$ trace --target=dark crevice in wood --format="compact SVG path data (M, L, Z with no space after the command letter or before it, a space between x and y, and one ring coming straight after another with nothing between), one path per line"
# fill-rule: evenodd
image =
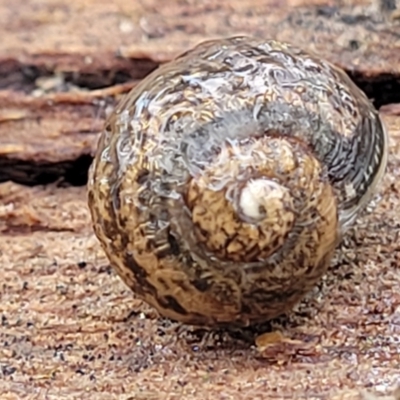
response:
M92 161L92 156L86 154L80 156L76 159L72 160L54 163L40 163L32 161L25 161L13 159L5 159L0 157L0 182L11 181L29 186L50 184L57 182L61 185L84 186L87 182L87 174Z
M117 68L89 69L86 71L70 71L66 70L61 73L64 86L60 90L68 90L69 85L85 89L93 90L105 88L120 84L142 79L159 66L160 64L150 59L131 59L125 61ZM55 76L56 72L44 66L30 65L8 60L0 63L0 90L9 89L29 93L36 88L36 82L38 78ZM379 108L383 105L400 102L400 76L389 74L382 74L374 76L366 76L361 73L348 70L348 74L358 87L362 89L373 102L375 107Z
M63 85L57 89L60 91L68 91L71 85L77 87L91 90L100 89L135 80L142 79L156 68L159 64L149 59L122 59L116 66L108 68L104 66L96 68L91 67L81 68L77 71L67 66L61 67L59 72L55 66L50 66L44 61L38 65L32 65L28 63L23 63L16 60L0 60L0 90L11 90L23 92L28 94L37 88L37 83L39 78L48 78L59 75L62 79Z
M388 74L369 78L358 73L354 73L350 71L346 71L350 77L360 89L364 91L371 100L377 109L387 104L400 103L400 76L396 76Z

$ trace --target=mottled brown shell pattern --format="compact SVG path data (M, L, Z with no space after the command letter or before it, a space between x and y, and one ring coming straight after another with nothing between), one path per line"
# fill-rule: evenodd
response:
M342 234L352 223L374 192L385 170L387 155L387 135L377 112L366 97L341 70L322 60L288 44L245 37L233 37L203 43L150 74L125 97L110 117L101 136L89 179L89 203L95 232L112 264L127 285L141 298L153 306L163 315L189 324L202 325L246 325L271 319L289 310L314 286L325 272Z

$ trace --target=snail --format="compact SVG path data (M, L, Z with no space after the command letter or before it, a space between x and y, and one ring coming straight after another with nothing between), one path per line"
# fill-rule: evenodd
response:
M202 42L149 74L122 99L106 121L89 174L88 199L94 231L116 272L138 297L156 309L164 317L190 325L217 326L247 326L267 321L289 311L314 287L325 273L341 239L377 190L386 169L388 137L378 113L365 95L341 69L288 43L245 36L235 36Z

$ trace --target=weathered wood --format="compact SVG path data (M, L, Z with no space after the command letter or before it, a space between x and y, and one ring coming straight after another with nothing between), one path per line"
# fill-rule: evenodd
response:
M285 1L233 0L191 2L179 1L159 2L154 0L101 2L86 0L27 2L23 0L12 2L0 0L0 35L7 40L0 41L0 182L9 179L25 183L48 182L83 169L82 175L76 182L84 181L84 176L108 107L112 107L120 94L125 92L139 79L143 78L159 64L169 60L202 40L236 34L248 34L288 41L319 54L347 70L356 82L374 99L377 106L400 101L400 23L387 12L379 12L379 7L366 0L329 2L296 0Z
M398 340L400 332L400 267L399 214L400 116L384 115L391 136L388 172L380 189L381 200L373 210L360 219L355 229L348 233L330 269L317 289L286 317L275 321L269 329L282 333L283 340L266 340L262 335L252 347L253 331L209 333L203 330L185 326L159 318L155 311L137 299L124 285L111 268L91 230L85 188L25 187L11 183L0 184L0 261L2 276L0 311L0 399L19 399L180 400L216 399L237 400L255 399L370 400L375 398L360 396L360 390L389 395L398 382L400 351ZM398 395L381 400L400 400Z
M87 169L106 115L108 107L113 105L118 95L134 85L126 84L88 92L83 91L62 93L54 93L43 96L37 97L12 91L0 91L0 182L9 179L25 184L36 183L48 183L56 180L60 177L78 184L85 183ZM67 179L70 173L72 179Z
M304 0L292 1L231 0L191 2L179 1L160 2L155 0L99 2L92 0L77 0L35 3L22 0L11 2L2 0L0 4L1 26L7 39L0 42L0 64L3 68L7 63L18 62L21 68L28 67L47 70L86 73L130 69L128 60L150 60L163 63L201 40L235 34L249 34L290 41L307 49L315 51L345 68L371 77L385 73L400 74L400 52L394 51L400 47L400 25L397 20L387 18L387 13L380 12L377 0L339 1Z

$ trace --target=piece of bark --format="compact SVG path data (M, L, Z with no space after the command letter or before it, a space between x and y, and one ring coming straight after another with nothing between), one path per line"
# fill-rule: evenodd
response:
M360 87L365 90L378 106L400 100L400 23L387 17L387 10L379 11L383 7L365 0L353 1L289 0L285 2L253 0L245 2L234 0L191 2L180 1L158 2L154 0L101 2L85 0L27 2L22 0L12 2L0 0L0 32L5 39L0 42L0 181L11 180L28 184L53 182L60 178L74 184L85 184L87 169L108 109L112 109L121 94L125 93L140 79L156 68L159 63L165 62L203 40L236 34L248 34L288 41L315 52L347 70Z
M211 1L203 1L199 3L174 1L160 3L153 0L128 3L122 0L106 3L76 0L54 3L44 1L40 5L22 0L11 3L4 0L0 4L1 21L7 40L0 43L1 65L8 67L10 73L18 68L25 81L41 71L61 71L86 75L108 71L112 73L104 78L104 83L110 82L110 76L115 76L112 71L129 71L128 75L140 78L144 66L131 68L129 61L154 60L161 63L204 39L241 33L256 34L260 36L288 40L312 50L316 50L326 57L337 60L345 68L361 71L365 68L370 73L399 71L398 55L392 51L398 40L399 27L381 12L378 3L388 3L383 1L306 1L302 0L282 1L271 0L267 1L254 0L243 3L239 0L222 0L217 4Z
M84 184L86 180L86 175L97 141L98 135L101 130L109 107L113 106L118 96L131 88L133 83L92 91L80 91L61 93L54 93L38 97L26 95L12 91L0 91L0 181L11 180L25 184L53 182L61 177L73 184Z
M349 70L371 76L400 73L400 52L394 51L399 48L400 25L386 16L379 4L388 3L381 0L367 1L305 1L254 0L243 2L239 0L222 0L217 3L207 0L198 3L179 1L159 2L154 0L101 2L77 0L35 3L21 0L12 2L1 0L0 5L0 25L4 32L1 36L8 38L0 43L0 65L8 74L17 69L19 63L21 75L24 67L31 68L30 74L35 75L35 68L39 70L85 73L129 69L128 76L133 72L128 60L164 62L202 40L236 34L248 34L288 41L314 51ZM137 75L132 78L140 78L144 68L136 66Z

